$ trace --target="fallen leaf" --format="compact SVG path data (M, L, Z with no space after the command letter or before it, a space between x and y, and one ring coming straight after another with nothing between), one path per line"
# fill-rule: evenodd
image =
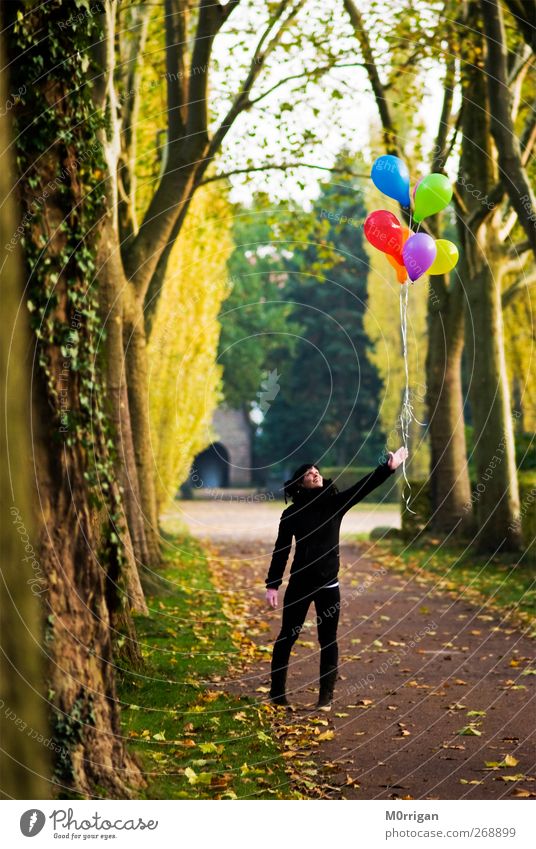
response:
M330 740L334 738L335 734L336 733L332 730L328 730L318 735L317 740Z

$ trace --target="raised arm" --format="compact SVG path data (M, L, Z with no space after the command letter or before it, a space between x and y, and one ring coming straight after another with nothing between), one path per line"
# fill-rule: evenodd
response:
M337 500L336 505L337 511L344 513L363 499L381 484L385 482L396 470L389 468L387 461L379 465L374 470L346 489L338 493L335 497Z
M267 577L265 582L267 589L276 589L280 586L291 548L292 542L293 532L290 514L284 510L280 520L277 538L275 544Z
M389 452L387 460L350 487L340 492L335 496L337 510L344 513L353 506L358 503L393 474L398 466L407 458L408 454L407 450L403 446L395 452Z

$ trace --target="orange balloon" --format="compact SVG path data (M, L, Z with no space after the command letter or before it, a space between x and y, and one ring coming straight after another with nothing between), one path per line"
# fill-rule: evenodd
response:
M387 258L392 267L394 268L397 274L397 279L400 284L404 284L407 280L407 271L405 267L397 262L392 256L388 255L387 254Z

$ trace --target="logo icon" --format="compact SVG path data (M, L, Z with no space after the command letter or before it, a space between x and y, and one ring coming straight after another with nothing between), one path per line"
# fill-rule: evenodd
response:
M32 837L38 834L44 826L46 821L45 814L41 811L37 809L30 809L23 813L20 819L20 828L23 835L28 837Z

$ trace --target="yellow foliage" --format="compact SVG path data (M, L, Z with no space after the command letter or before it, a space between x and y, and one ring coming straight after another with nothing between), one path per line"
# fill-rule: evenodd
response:
M213 413L222 398L221 387L222 368L216 362L220 330L218 317L222 301L230 294L226 263L232 248L229 207L220 190L213 184L199 190L194 197L180 235L172 252L162 293L158 305L149 342L149 395L152 447L156 470L157 499L161 510L173 498L179 485L187 479L195 455L208 446L215 437L211 424Z
M522 413L521 429L529 434L536 431L536 336L534 328L534 316L536 312L536 297L534 288L528 287L507 306L503 313L506 362L512 397L512 407ZM508 275L503 285L504 290L516 280L514 275Z
M396 274L385 257L367 246L370 259L370 268L367 285L368 304L364 319L364 326L371 343L372 350L366 355L377 368L384 386L379 415L383 430L386 435L388 450L396 449L402 444L399 420L405 384L405 375L400 325L400 285L396 279ZM426 370L425 363L427 345L426 326L426 316L428 289L427 277L410 286L408 301L407 328L410 398L416 418L421 422L425 421ZM413 422L410 431L410 462L411 474L414 478L427 477L429 464L429 449L425 437L425 428Z

